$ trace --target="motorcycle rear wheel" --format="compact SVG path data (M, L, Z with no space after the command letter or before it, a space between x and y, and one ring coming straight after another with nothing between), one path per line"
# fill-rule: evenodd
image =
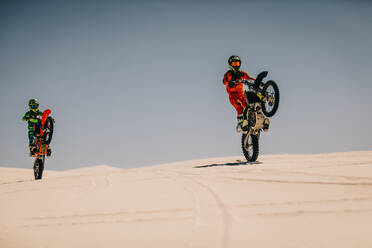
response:
M44 157L43 159L39 158L35 158L34 165L33 170L34 168L34 174L35 180L39 180L42 179L42 176L44 168Z
M248 137L247 138L247 134L243 134L242 137L242 150L244 155L248 162L252 162L256 161L259 153L259 145L257 136L252 134Z
M279 106L280 97L278 85L273 81L271 80L265 83L262 91L264 96L268 98L269 98L269 100L261 103L262 110L265 116L270 117L272 117L276 112Z

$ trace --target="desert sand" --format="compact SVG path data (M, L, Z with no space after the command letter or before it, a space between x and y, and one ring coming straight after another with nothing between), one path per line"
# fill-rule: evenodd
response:
M49 170L47 161L43 179L35 182L31 169L0 168L0 247L173 247L224 247L372 247L372 151L361 151L310 155L273 155L259 156L257 163L242 164L243 157L216 158L188 161L126 170L103 165L65 171Z

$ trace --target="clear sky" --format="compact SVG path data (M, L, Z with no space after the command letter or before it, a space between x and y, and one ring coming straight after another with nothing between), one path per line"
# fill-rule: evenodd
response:
M47 160L47 169L67 169L102 164L128 168L182 160L211 157L241 155L240 134L235 133L236 113L221 82L227 67L227 58L234 53L242 58L242 68L254 77L262 70L269 70L268 78L277 81L281 92L281 100L278 112L272 119L270 132L261 134L260 154L311 153L372 149L371 115L372 99L372 4L368 1L289 1L282 1L49 1L0 1L0 166L31 168L33 163L28 156L27 124L20 119L28 109L26 104L30 98L39 98L41 110L49 108L56 120L54 136L52 142L53 156Z

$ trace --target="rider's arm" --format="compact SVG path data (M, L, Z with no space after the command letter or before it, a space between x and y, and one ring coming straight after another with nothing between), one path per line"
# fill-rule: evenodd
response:
M248 80L254 80L256 79L250 76L244 71L242 71L243 73L243 79Z
M41 117L43 113L42 111L39 111L35 113L37 115L32 117L28 120L33 123L38 123L40 121L40 117Z
M39 121L37 117L40 116L42 116L42 112L41 111L37 113L36 112L36 116L31 114L30 112L26 112L24 116L22 118L23 121L28 121L32 123L38 123L38 121Z
M34 123L38 123L38 119L34 118L29 118L28 121Z
M231 80L231 76L229 72L226 72L223 79L223 84L227 86L230 80Z
M29 117L30 119L29 112L26 112L22 118L23 121L27 121L28 119Z
M256 79L252 77L250 77L246 72L242 72L244 73L244 79L247 80L251 80L253 81L252 83L254 82L254 85L253 86L255 90L258 90L260 86L258 82L255 81Z

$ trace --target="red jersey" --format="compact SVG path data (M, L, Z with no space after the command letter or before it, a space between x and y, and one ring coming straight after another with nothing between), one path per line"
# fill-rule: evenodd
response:
M238 83L232 88L229 87L228 84L231 80L237 81L246 80L254 80L254 78L250 77L245 71L241 70L235 72L231 70L230 70L226 72L223 79L223 84L226 85L226 89L229 94L234 93L232 92L242 93L244 92L243 85L243 83Z

